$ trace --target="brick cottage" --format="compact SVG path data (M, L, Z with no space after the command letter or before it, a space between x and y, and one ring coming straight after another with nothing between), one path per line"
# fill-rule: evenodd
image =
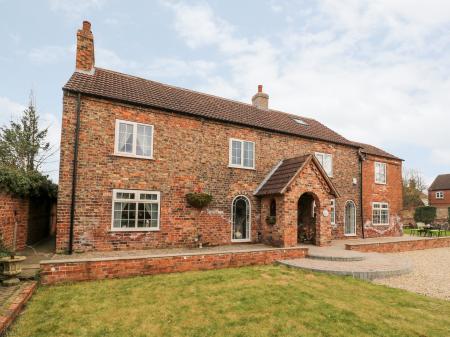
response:
M94 43L90 23L85 21L77 34L76 70L64 88L59 195L58 199L57 252L83 252L178 247L194 247L198 245L227 245L235 243L265 243L281 247L292 247L303 241L326 246L333 239L390 235L398 235L402 232L398 214L402 206L401 159L372 146L352 142L313 119L269 109L269 96L260 87L248 104L171 86L95 67L94 62ZM201 210L193 207L186 202L186 194L195 192L209 193L213 201Z

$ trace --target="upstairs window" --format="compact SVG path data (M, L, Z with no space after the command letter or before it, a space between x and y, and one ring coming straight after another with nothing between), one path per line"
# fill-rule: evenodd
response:
M126 190L113 190L113 208L112 231L142 231L159 230L160 199L160 192L156 191Z
M276 200L274 199L272 199L270 205L270 216L272 217L276 217Z
M375 162L375 183L380 184L386 184L386 165L385 163Z
M142 158L153 159L153 126L151 125L137 123L128 121L116 120L115 137L115 154L119 155Z
M315 156L320 163L324 170L330 178L331 177L333 176L333 163L332 156L333 155L324 153L317 152L316 151Z
M389 207L388 203L380 203L376 202L378 203L373 203L373 217L372 221L374 225L388 225L389 223Z
M436 199L444 199L444 192L442 191L437 191L435 195Z
M247 141L235 139L230 139L229 160L229 166L232 167L251 169L254 169L255 165L254 160L254 150L255 146L254 142Z

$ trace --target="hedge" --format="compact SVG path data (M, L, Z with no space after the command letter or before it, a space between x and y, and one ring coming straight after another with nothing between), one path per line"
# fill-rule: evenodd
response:
M33 197L45 196L44 197L56 198L57 194L57 185L51 182L47 177L36 171L27 172L18 169L6 167L0 167L0 189L15 195L26 197L28 196Z
M436 217L436 207L428 206L425 206L421 207L417 207L415 210L414 216L414 220L417 222L422 222L428 224L433 222Z

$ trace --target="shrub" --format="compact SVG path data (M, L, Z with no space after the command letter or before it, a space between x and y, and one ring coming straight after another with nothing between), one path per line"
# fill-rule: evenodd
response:
M213 198L210 194L206 193L189 193L187 194L186 195L186 199L189 205L196 208L202 208L206 206L211 202Z
M422 207L418 207L415 209L414 218L415 221L418 222L428 223L432 223L436 217L436 207L428 206L424 206Z
M44 196L52 198L56 198L57 192L57 185L51 182L47 177L36 171L27 172L19 169L7 167L0 167L0 188L16 195L24 197L27 196L33 197Z
M276 216L267 216L266 219L266 223L270 225L275 225L276 223Z

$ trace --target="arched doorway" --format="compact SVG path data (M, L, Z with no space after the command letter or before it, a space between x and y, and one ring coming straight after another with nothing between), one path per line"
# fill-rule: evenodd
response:
M344 235L348 236L352 236L356 235L356 207L353 201L351 200L350 200L346 202L345 207L344 231Z
M308 192L301 195L302 196L298 199L297 214L298 212L297 221L297 238L299 243L316 243L316 227L317 215L316 211L318 208L318 202L313 194Z
M251 212L250 207L250 203L248 198L244 196L237 196L232 203L232 241L237 242L241 242L250 241L250 223L251 225L250 216Z

